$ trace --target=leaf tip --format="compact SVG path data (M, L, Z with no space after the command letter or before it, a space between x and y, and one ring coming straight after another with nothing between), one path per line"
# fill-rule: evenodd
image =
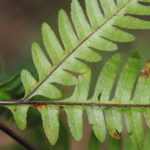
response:
M50 27L48 23L44 22L42 25L41 29L43 36L44 36L47 30L49 30Z
M66 13L64 9L60 9L59 11L59 15L67 14Z
M21 80L30 73L25 69L24 68L21 72Z

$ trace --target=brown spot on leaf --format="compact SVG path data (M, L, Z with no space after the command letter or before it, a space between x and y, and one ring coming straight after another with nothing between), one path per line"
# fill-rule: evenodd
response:
M43 105L36 105L34 104L33 106L33 104L30 106L40 111L42 109Z
M148 78L150 74L150 60L148 60L141 71L141 76L145 78Z
M117 129L113 134L113 138L117 140L120 140L121 136L121 135L118 131Z
M17 108L13 109L14 112L18 111L17 110Z
M128 16L130 14L124 14L124 16Z
M101 93L99 93L98 98L99 101L101 97Z

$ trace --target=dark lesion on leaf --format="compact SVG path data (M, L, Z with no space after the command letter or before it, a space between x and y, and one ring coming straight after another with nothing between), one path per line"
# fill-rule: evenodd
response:
M99 101L101 97L101 93L99 93L98 98Z
M150 74L150 58L146 63L141 71L141 76L145 78L148 78Z
M120 140L121 138L121 133L116 129L117 130L113 133L112 137L117 140Z
M129 16L129 14L124 14L124 16Z

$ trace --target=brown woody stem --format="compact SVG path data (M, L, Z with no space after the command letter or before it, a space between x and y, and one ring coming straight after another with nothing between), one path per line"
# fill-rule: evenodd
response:
M4 105L2 106L7 105L50 105L65 106L90 106L105 107L150 107L150 104L120 104L104 103L88 102L69 102L53 101L49 102L45 101L0 101L0 105Z
M1 130L5 133L11 137L23 146L28 150L37 150L33 147L18 135L4 124L1 122L0 123L0 130Z

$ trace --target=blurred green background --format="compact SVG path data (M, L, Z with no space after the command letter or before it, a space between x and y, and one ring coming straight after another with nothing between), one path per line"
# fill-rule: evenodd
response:
M0 0L0 62L1 60L0 67L0 82L4 81L8 79L14 75L20 73L21 69L25 68L31 71L35 71L32 60L31 56L31 52L30 48L33 41L38 41L43 47L42 42L41 33L40 33L42 22L48 22L52 27L58 35L57 24L57 20L58 10L61 8L65 9L68 12L70 12L70 4L71 0L34 0L30 1L18 0ZM70 138L70 134L65 119L61 120L61 125L60 138L58 143L55 147L51 147L45 136L43 132L41 120L40 115L36 110L30 110L28 117L28 126L27 130L23 131L19 130L14 123L11 115L9 111L3 108L0 112L0 120L3 121L20 135L26 139L40 150L86 150L88 145L88 141L90 134L91 126L87 123L87 119L85 115L84 128L84 137L81 142L77 142ZM142 62L143 62L150 58L150 30L135 30L131 32L137 37L134 42L130 43L119 44L119 51L124 57L124 59L131 55L133 51L138 51L142 58ZM12 139L0 131L0 150L23 150L25 149L18 144ZM123 141L112 140L110 137L107 141L109 141L111 146L109 146L105 143L101 145L101 150L106 150L106 146L108 150L118 150ZM104 53L103 55L108 58L114 53ZM61 113L60 118L66 118L65 114ZM96 63L95 68L100 67L100 65ZM81 4L83 5L85 1L80 0ZM150 20L150 17L145 17L146 20ZM93 143L98 145L99 148L99 143ZM147 136L150 135L149 131ZM129 139L125 140L129 143L128 140ZM114 147L117 145L119 147Z

